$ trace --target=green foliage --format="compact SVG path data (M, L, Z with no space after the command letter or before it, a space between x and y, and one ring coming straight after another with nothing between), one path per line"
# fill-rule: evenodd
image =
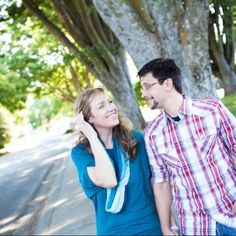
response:
M30 108L29 113L29 120L33 128L35 128L39 127L44 124L47 124L51 119L57 115L61 108L63 104L64 103L60 100L53 98L47 97L36 100L34 100L33 103Z
M74 103L64 102L66 101L64 101L61 107L59 112L60 112L60 114L58 113L57 117L58 116L65 116L74 117L75 115L75 109L74 105L75 107Z
M224 97L222 101L227 108L229 109L232 114L236 117L236 92L235 94L229 95Z
M13 111L18 109L22 109L26 100L27 92L27 88L28 84L27 81L22 78L21 78L19 74L13 71L7 69L7 67L3 68L4 62L2 63L1 58L0 61L0 94L1 94L0 98L0 102L3 106L7 107L9 111L13 112Z
M76 56L69 53L68 50L49 33L41 22L33 16L28 18L28 14L23 5L19 7L10 2L6 4L6 8L10 17L5 17L4 21L0 22L0 92L2 96L0 98L0 103L6 107L12 112L24 108L28 92L33 93L39 98L51 94L58 98L72 102L77 95L77 91L87 87L95 80L87 71L86 67L81 64ZM43 1L40 5L49 19L53 19L55 23L60 24L55 11L51 11L47 1ZM72 66L74 69L74 75L71 71Z
M146 100L142 98L141 91L141 86L140 81L139 81L135 83L134 86L135 95L138 102L141 107L142 105L142 107L147 105L146 102Z
M10 140L11 136L10 135L9 125L7 121L7 115L5 111L4 113L4 110L0 108L0 148L4 148L5 144L7 144Z
M156 0L156 3L158 7L163 3L163 0Z

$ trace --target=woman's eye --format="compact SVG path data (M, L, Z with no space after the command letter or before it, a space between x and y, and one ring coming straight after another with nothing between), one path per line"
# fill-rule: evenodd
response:
M104 104L102 104L97 108L100 109L104 108Z
M113 103L113 101L111 100L109 100L109 103Z

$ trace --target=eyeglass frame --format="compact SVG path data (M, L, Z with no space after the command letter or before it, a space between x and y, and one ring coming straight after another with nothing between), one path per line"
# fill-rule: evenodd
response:
M155 82L151 84L145 83L144 86L141 86L141 91L150 91L150 89L156 84L160 82L157 82L159 81Z

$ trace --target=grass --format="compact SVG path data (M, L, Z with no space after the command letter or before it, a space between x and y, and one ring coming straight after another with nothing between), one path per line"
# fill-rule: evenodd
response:
M234 94L233 94L226 96L222 99L222 101L227 108L229 109L232 114L236 117L236 93Z

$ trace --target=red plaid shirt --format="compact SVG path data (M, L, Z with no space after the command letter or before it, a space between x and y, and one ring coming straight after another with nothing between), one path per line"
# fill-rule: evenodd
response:
M145 131L145 138L148 155L152 173L152 183L170 181L172 186L175 207L177 211L179 222L183 235L216 235L216 222L232 227L236 227L236 217L232 211L232 207L236 199L236 168L234 162L234 158L236 158L236 120L220 101L216 99L200 99L192 100L185 96L180 110L181 120L177 123L170 118L167 113L163 111L152 123L148 125Z

